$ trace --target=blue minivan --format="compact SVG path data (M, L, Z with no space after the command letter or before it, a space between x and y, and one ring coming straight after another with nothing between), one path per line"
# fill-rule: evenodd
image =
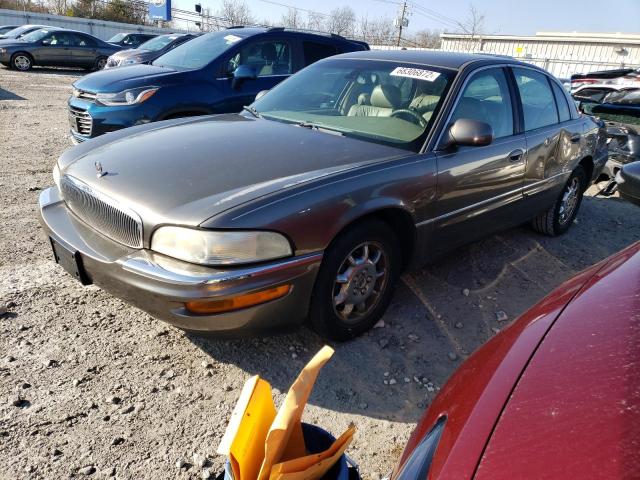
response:
M147 65L135 65L101 71L86 76L73 83L74 91L68 102L69 116L72 139L77 143L99 135L131 126L172 118L207 114L236 112L253 102L257 93L271 88L302 68L320 59L341 53L370 49L366 43L349 39L333 34L319 34L281 28L239 27L203 35L179 46Z

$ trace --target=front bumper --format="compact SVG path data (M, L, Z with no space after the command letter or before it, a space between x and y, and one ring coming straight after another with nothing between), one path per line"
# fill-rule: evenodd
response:
M90 282L157 318L189 331L210 332L232 335L276 331L302 323L307 314L311 293L322 257L322 252L287 259L263 265L220 269L195 265L173 259L146 249L132 249L106 238L82 222L69 211L55 187L45 189L40 195L39 206L41 221L47 235L66 248L79 253L86 275ZM223 299L241 294L254 292L285 284L292 286L291 291L284 297L244 309L213 315L198 315L187 311L184 306L185 302L206 299Z

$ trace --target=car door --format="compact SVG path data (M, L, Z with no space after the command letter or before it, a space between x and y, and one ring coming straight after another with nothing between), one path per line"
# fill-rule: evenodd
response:
M562 94L561 100L567 97L560 92L554 93L553 86L556 83L545 74L535 69L524 67L513 67L513 73L522 107L523 126L525 131L528 148L527 163L524 184L524 194L531 201L539 200L539 210L549 207L549 198L554 197L565 182L572 168L572 162L579 154L582 124L581 118L572 118L567 103L557 103L556 98Z
M293 42L289 40L271 38L248 42L232 52L228 58L223 64L223 71L217 80L218 85L223 94L223 100L215 107L218 112L236 112L241 110L243 106L251 104L259 91L270 89L291 75L294 70ZM255 73L255 78L247 79L240 82L234 81L233 74L239 66L250 67Z
M72 64L72 38L70 33L59 31L54 31L41 40L41 44L34 53L35 62L40 65L57 66L68 66Z
M459 146L437 149L438 186L433 211L434 232L441 241L437 242L444 250L453 245L461 244L494 230L501 229L518 221L516 206L522 197L527 151L525 136L519 129L517 102L507 68L496 67L478 69L467 78L455 103L447 123L448 127L461 118L477 120L491 125L494 135L493 141L487 146ZM449 133L446 127L441 134L440 145Z
M93 65L97 56L97 42L92 38L86 35L75 33L71 35L73 43L72 48L73 62L75 66L86 67L94 66Z

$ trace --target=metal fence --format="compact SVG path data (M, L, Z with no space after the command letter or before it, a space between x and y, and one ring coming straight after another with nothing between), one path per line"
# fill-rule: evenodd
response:
M539 33L533 36L488 35L472 37L468 35L454 34L442 34L442 50L460 52L485 53L511 56L520 60L540 66L560 78L567 78L576 73L586 73L597 70L640 67L640 35L614 34L545 33Z
M55 15L30 12L26 12L4 9L0 9L0 25L11 25L38 24L66 28L85 32L104 40L108 39L120 32L135 33L153 33L157 34L177 32L183 30L177 29L169 29L107 21Z

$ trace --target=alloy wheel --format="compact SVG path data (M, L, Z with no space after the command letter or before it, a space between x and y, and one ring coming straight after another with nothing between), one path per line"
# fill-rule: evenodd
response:
M102 70L106 66L107 60L108 59L102 58L97 61L97 66L96 64L97 70Z
M567 223L572 217L576 209L579 199L579 195L580 183L577 177L574 177L567 186L563 194L559 211L559 223L563 225Z
M14 66L19 70L23 71L28 70L31 66L31 60L25 55L19 55L14 58Z
M387 254L379 242L366 242L359 245L348 254L341 264L336 275L332 292L333 296L333 307L336 314L341 320L347 323L356 323L368 315L377 305L387 285L389 261Z

